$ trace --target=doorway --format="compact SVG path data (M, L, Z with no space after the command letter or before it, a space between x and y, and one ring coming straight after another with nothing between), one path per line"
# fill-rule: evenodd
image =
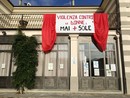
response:
M11 88L12 84L11 83L11 77L10 79L11 73L11 62L12 54L11 53L12 45L8 44L0 44L0 88Z
M115 90L119 90L121 89L120 85L120 79L119 68L117 56L116 39L115 41L114 36L109 36L107 44L107 48L106 51L102 52L101 53L93 43L91 39L91 37L79 37L79 89L82 90Z

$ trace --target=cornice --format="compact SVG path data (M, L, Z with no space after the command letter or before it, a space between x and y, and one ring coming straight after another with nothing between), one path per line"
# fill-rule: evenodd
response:
M12 13L14 6L13 8L13 4L12 6L7 0L0 0L1 8L0 9L4 12L6 12L4 14L8 14ZM7 13L7 12L8 12L9 13Z
M52 13L92 13L97 12L101 12L103 11L99 8L101 7L14 7L13 14L35 14L33 13L37 14Z

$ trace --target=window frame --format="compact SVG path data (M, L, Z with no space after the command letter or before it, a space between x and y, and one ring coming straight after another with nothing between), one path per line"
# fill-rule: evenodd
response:
M114 49L110 51L111 52L113 53L114 51L114 60L116 69L115 74L117 75L113 76L114 75L110 76L107 76L106 71L107 71L106 68L106 59L105 55L106 57L106 52L109 52L106 48L106 51L103 52L103 59L104 63L103 61L104 71L104 75L102 76L93 76L92 73L92 67L93 69L91 59L92 59L91 54L92 51L97 51L95 50L91 50L91 48L90 44L93 43L91 37L89 36L80 36L79 38L79 46L81 45L80 44L86 44L86 43L90 45L88 45L89 47L89 51L88 49L89 53L89 76L84 76L84 71L83 67L80 66L84 66L80 63L81 62L80 59L80 51L81 53L80 47L77 47L79 48L79 54L78 52L79 55L79 75L82 77L108 77L106 78L113 77L119 77L119 68L117 67L119 67L117 58L117 54L118 50L117 52L116 39L115 41L114 36L109 36L108 39L107 45L112 44L114 45Z

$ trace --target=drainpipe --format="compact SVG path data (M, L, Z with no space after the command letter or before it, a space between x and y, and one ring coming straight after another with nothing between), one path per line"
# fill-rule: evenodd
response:
M127 90L126 82L125 69L124 59L123 46L122 37L121 26L121 22L120 11L119 0L116 0L116 8L117 16L116 20L117 18L116 22L117 20L117 25L116 32L119 34L120 38L120 44L121 56L122 64L121 62L122 68L122 75L123 83L123 87L122 90L123 88L123 93L126 94L127 93L126 88Z

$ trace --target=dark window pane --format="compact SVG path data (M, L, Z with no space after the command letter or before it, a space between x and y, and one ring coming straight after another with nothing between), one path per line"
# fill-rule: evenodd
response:
M107 43L107 51L114 51L115 49L114 44L113 43L109 43L108 45Z
M71 6L71 0L22 0L22 4L24 7L26 3L27 5L28 1L31 5L32 6ZM16 6L20 5L19 4L19 0L9 0Z
M80 44L79 46L79 50L90 51L88 50L89 48L89 44L85 43L87 44Z
M109 43L108 45L107 43L107 49L105 53L106 67L106 76L109 77L116 77L117 75L117 69L116 58L115 51L115 47L113 43Z
M99 51L96 46L92 43L91 42L91 47L90 45L91 51L94 50Z
M64 51L60 52L59 50L58 55L58 66L57 64L58 68L58 75L59 77L63 77L67 76L67 75L68 71L67 73L68 66L67 68L68 62L68 52L62 52Z
M116 63L115 56L115 52L111 51L105 53L106 60L106 64L115 64Z
M91 66L92 72L92 76L105 76L104 71L104 57L102 52L96 51L91 51Z
M58 50L68 50L68 45L66 44L59 44L58 46Z
M22 6L26 6L28 2L32 5L30 6L72 6L72 0L22 0ZM101 4L102 0L75 0L75 6L99 6ZM19 0L8 0L11 1L14 6L18 6L19 4Z
M79 53L79 62L81 70L81 76L88 77L86 76L90 76L90 70L89 72L90 68L90 66L89 57L90 59L89 54L89 49L88 51L89 47L89 44L87 43L85 44L80 44L79 47L80 52Z
M99 6L101 4L102 0L75 0L75 6Z

